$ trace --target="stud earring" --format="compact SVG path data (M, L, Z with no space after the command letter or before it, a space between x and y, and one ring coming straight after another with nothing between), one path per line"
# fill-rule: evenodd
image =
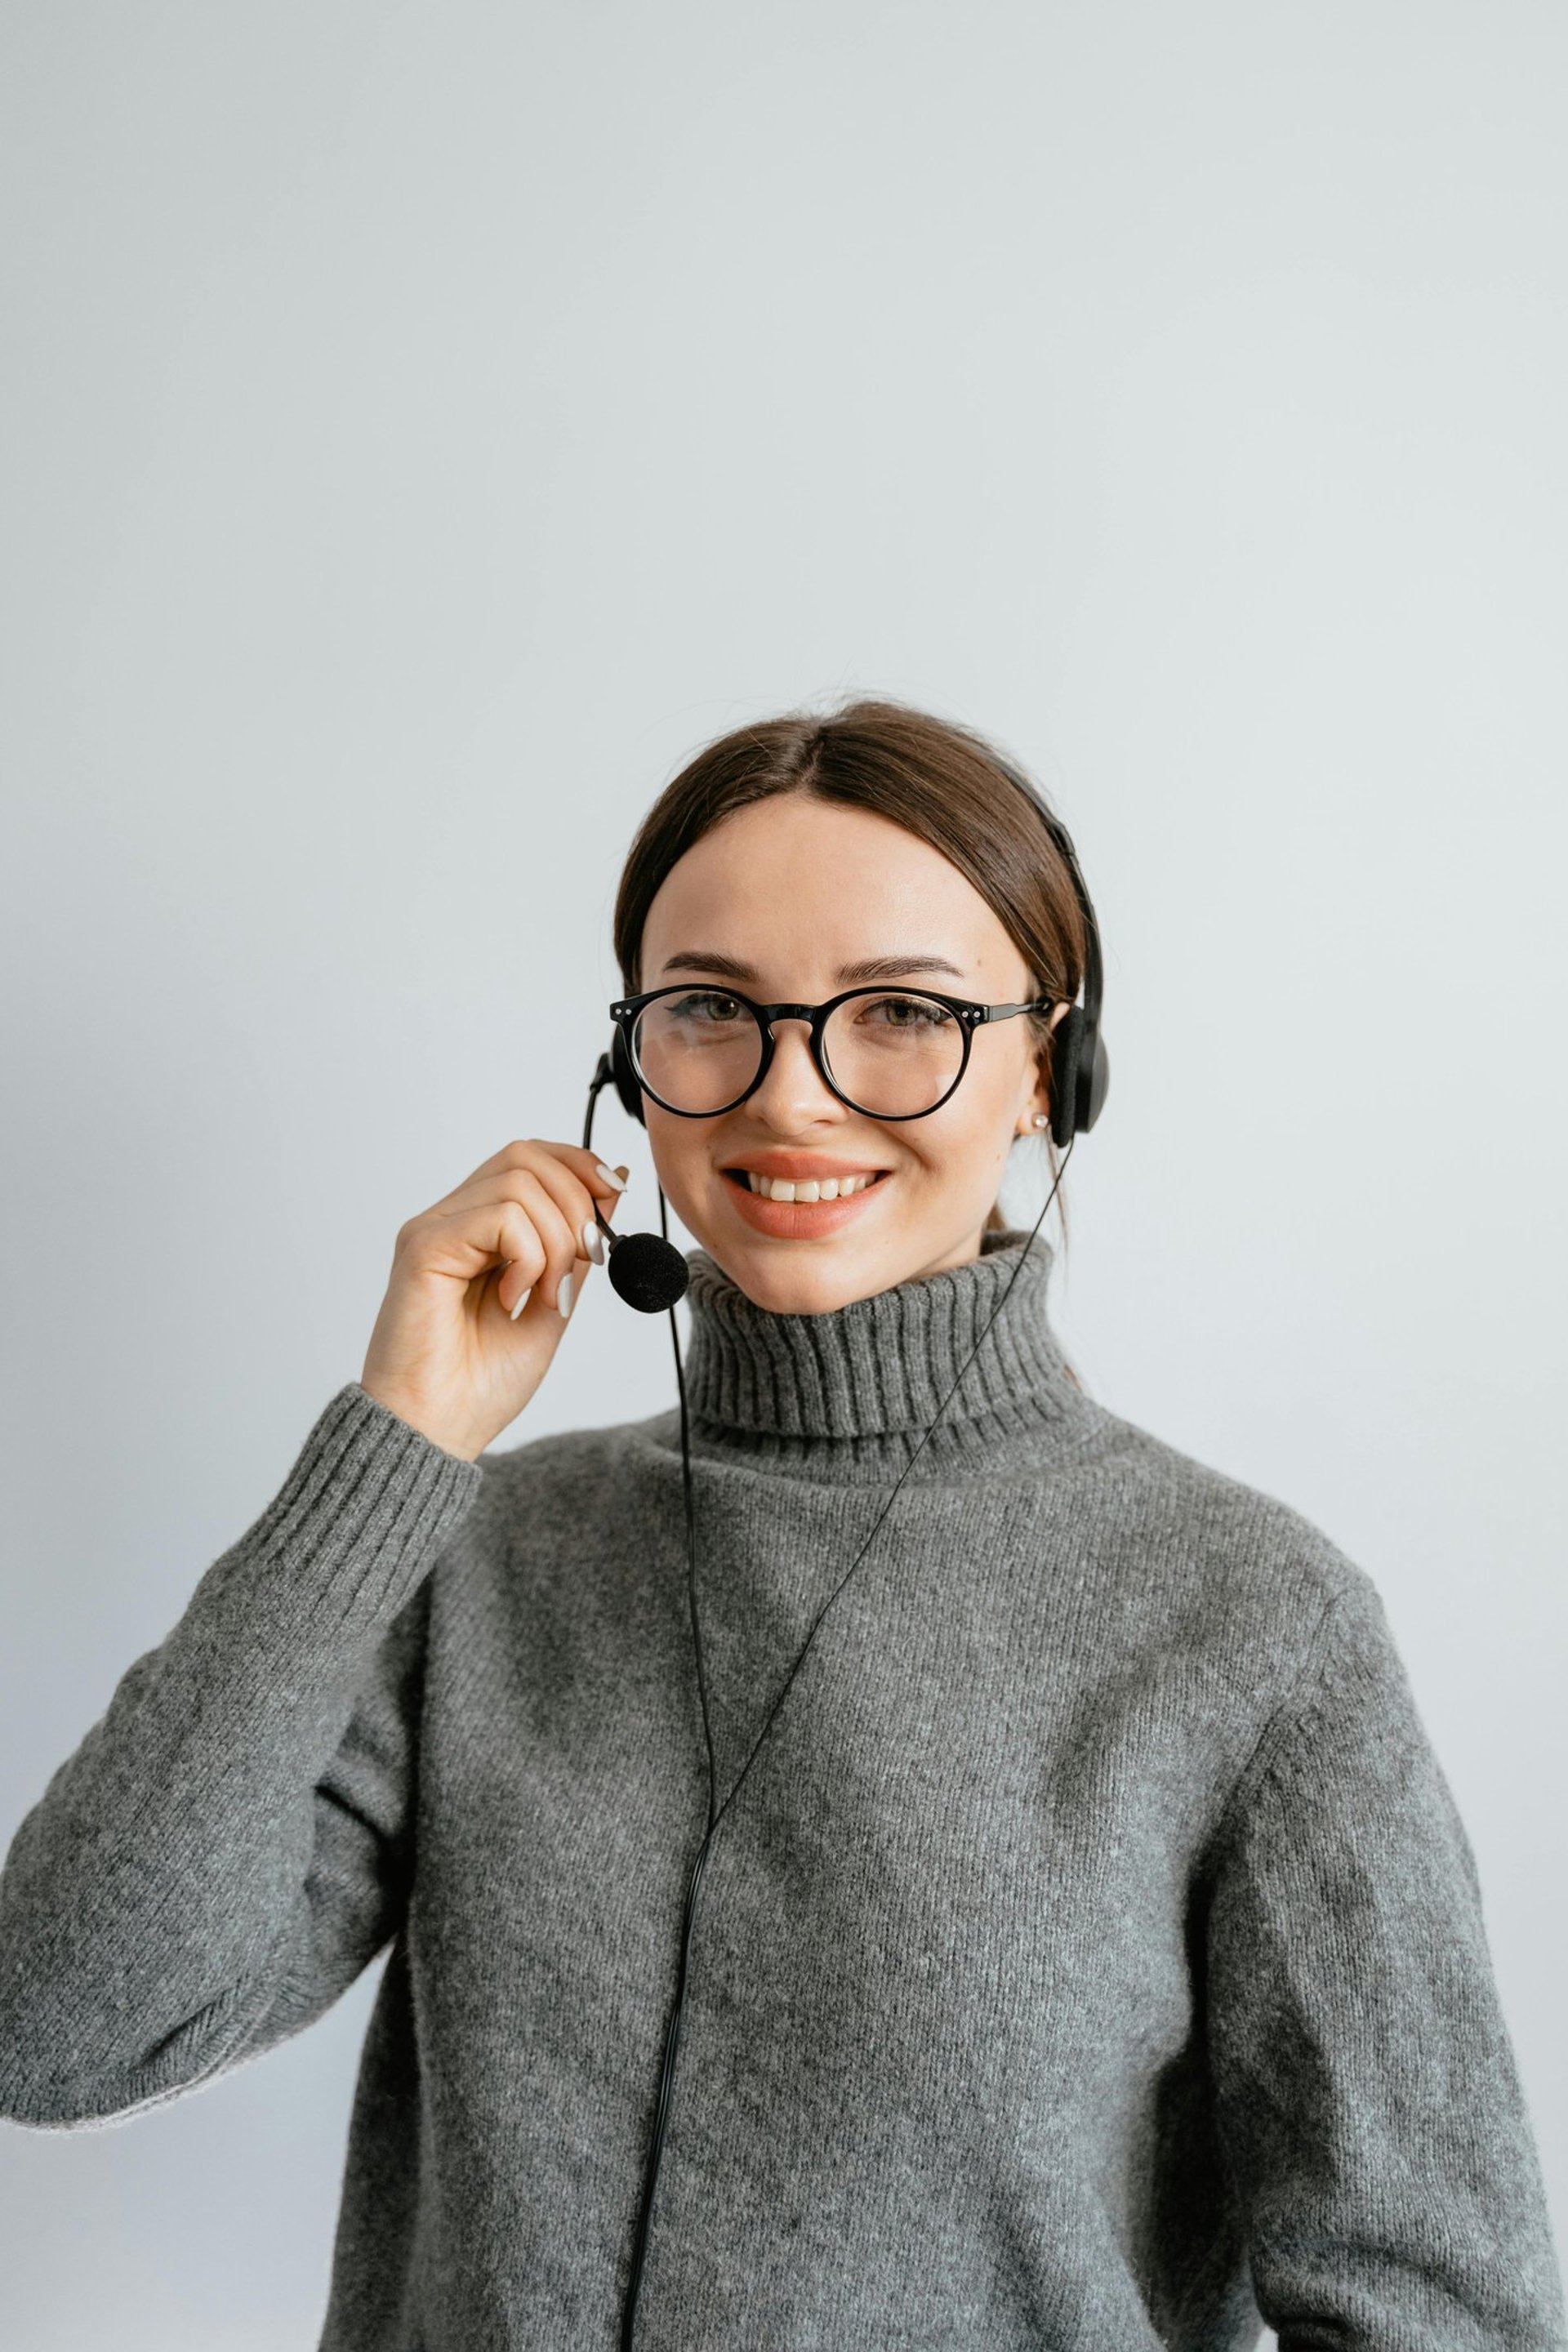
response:
M1033 1120L1033 1126L1037 1129L1044 1129L1049 1124L1048 1114L1035 1114Z

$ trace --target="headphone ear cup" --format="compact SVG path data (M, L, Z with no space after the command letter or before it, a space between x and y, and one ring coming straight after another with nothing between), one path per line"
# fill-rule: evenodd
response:
M1050 1090L1051 1139L1060 1148L1072 1140L1075 1130L1079 1069L1086 1020L1082 1007L1074 1003L1052 1033Z
M1080 1057L1078 1078L1079 1098L1077 1107L1076 1131L1084 1131L1092 1126L1099 1115L1109 1087L1109 1059L1103 1038L1097 1027L1092 1055L1087 1062Z
M646 1127L642 1090L632 1066L621 1027L617 1024L614 1030L610 1061L610 1071L618 1098L626 1110L637 1122Z

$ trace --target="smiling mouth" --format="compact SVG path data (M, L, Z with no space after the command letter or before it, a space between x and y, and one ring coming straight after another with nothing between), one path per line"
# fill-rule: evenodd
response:
M801 1204L853 1196L883 1180L890 1171L885 1170L838 1179L784 1180L765 1178L748 1171L730 1169L721 1171L727 1181L758 1197L767 1198L785 1203Z

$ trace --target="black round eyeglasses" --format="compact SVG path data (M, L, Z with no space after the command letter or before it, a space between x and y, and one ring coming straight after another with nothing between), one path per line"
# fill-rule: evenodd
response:
M1047 994L1018 1003L986 1004L935 992L859 987L816 1004L759 1003L735 990L685 982L617 1000L609 1006L639 1086L662 1108L679 1117L714 1117L742 1103L765 1078L775 1051L773 1024L784 1018L808 1022L812 1058L826 1087L847 1107L879 1119L910 1119L929 1115L951 1097L968 1066L974 1032L981 1024L1046 1011L1063 1000Z

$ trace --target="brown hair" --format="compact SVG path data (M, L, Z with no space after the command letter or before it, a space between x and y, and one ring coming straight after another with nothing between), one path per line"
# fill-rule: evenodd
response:
M613 940L626 994L639 990L642 935L649 906L672 866L709 830L737 809L785 792L859 807L889 818L940 851L985 899L1026 961L1033 992L1072 1001L1083 982L1087 944L1083 915L1066 860L1035 811L997 766L997 755L976 732L892 699L858 698L826 715L797 711L743 725L707 745L666 785L637 829L623 868L614 910ZM1042 1055L1048 1046L1049 1013L1024 1015ZM1041 1130L1054 1180L1058 1169L1058 1152L1047 1130ZM1005 1226L999 1204L994 1203L984 1223L988 1231ZM1056 1200L1067 1239L1065 1193ZM1049 1058L1041 1065L1048 1087Z

